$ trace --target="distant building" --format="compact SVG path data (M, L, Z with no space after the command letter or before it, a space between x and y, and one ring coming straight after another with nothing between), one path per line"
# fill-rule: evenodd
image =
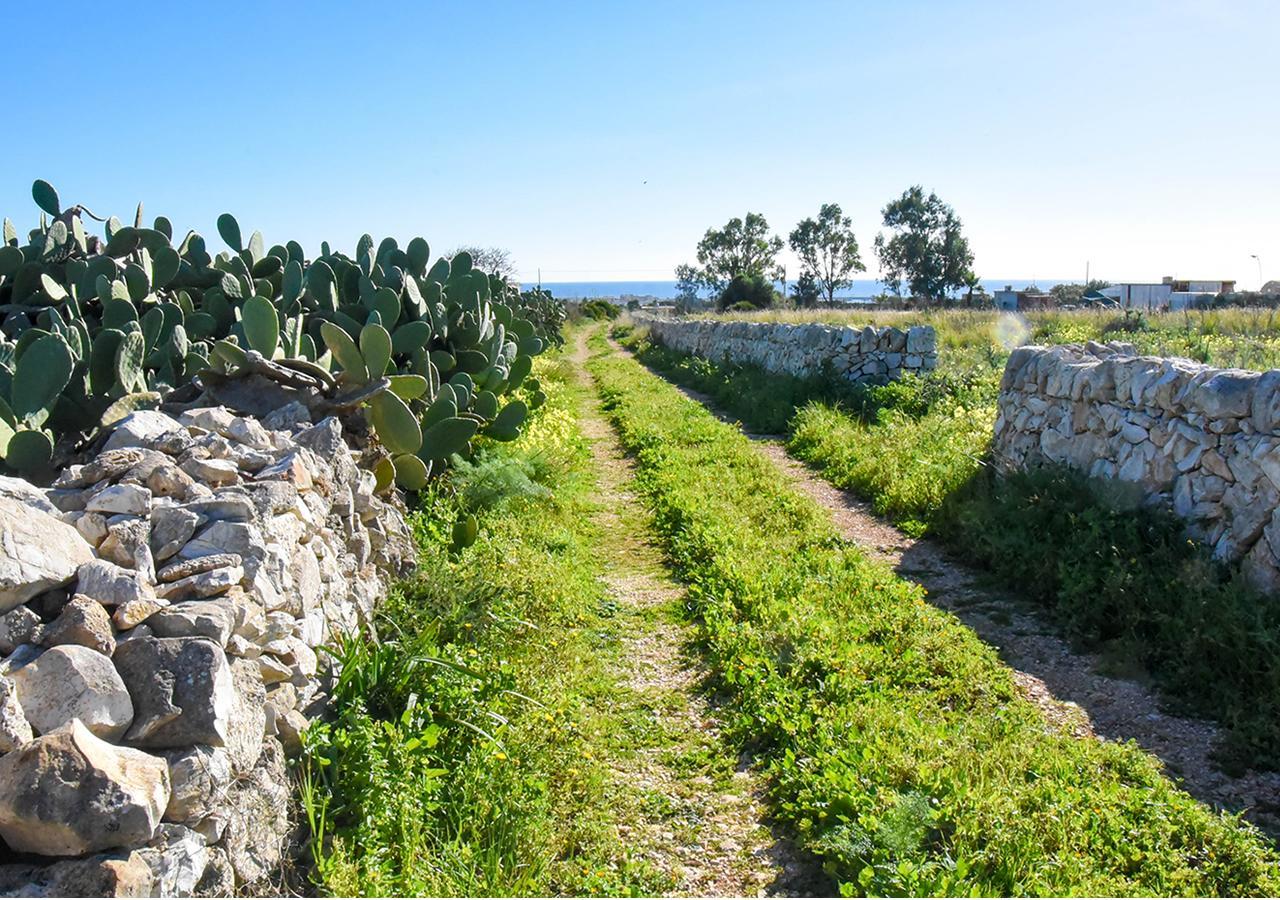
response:
M1229 293L1235 290L1235 280L1179 280L1167 275L1160 283L1123 283L1115 284L1101 290L1103 295L1114 300L1122 307L1128 309L1183 309L1194 305L1198 302L1221 293Z
M1037 309L1044 309L1055 305L1052 295L1040 291L1014 290L1011 285L1006 285L1003 290L997 290L992 293L995 308L1010 311L1021 311Z

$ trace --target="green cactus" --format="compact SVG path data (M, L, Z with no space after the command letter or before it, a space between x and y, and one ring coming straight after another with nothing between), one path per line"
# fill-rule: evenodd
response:
M253 296L246 301L242 310L242 322L246 339L250 348L270 359L275 355L280 335L280 327L275 306L265 297Z
M393 471L395 482L402 488L412 491L418 491L425 487L430 471L430 465L415 455L401 455L394 458Z
M451 552L456 555L473 545L478 537L478 520L474 514L459 515L452 529L452 535Z
M74 366L74 361L69 347L61 335L45 334L29 344L18 359L13 378L10 406L15 417L40 425L47 419L58 397L69 382Z
M370 420L379 439L393 454L414 454L422 447L423 435L418 421L404 400L391 391L385 391L374 396L370 402Z
M23 474L30 474L38 472L48 467L53 453L53 443L49 435L43 431L30 429L20 429L15 432L8 442L4 458L6 463Z
M427 428L422 433L419 455L426 459L443 462L448 460L451 456L465 452L469 442L477 430L477 424L473 419L458 417L444 418Z
M332 398L341 393L364 406L376 432L401 461L378 464L380 484L423 482L435 468L431 463L464 452L480 427L504 436L520 428L502 403L520 388L535 408L543 394L530 384L531 354L558 340L564 309L543 292L521 294L504 280L479 271L466 253L432 263L428 242L414 237L402 250L395 240L362 236L352 257L334 251L326 241L311 261L295 240L267 248L261 233L253 232L246 245L238 222L228 213L217 218L217 231L231 251L211 255L201 234L190 231L175 245L173 223L159 215L146 227L141 204L128 225L111 216L101 237L88 235L83 207L64 208L51 184L38 181L31 190L41 212L39 227L20 240L18 229L5 219L0 253L0 411L0 452L19 435L17 446L27 472L47 464L53 443L69 432L84 433L210 370L233 378L248 366L247 349L310 377ZM53 347L57 360L34 377ZM21 417L3 399L11 398Z
M526 420L529 410L526 404L522 401L517 399L508 403L486 428L484 433L488 436L500 441L510 441L516 439L520 433L520 428Z

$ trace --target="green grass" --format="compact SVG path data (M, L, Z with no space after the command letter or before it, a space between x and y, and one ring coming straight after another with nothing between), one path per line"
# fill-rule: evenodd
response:
M829 381L773 375L752 367L711 363L651 345L640 335L627 339L642 361L680 383L705 391L752 427L788 433L787 451L815 467L827 481L868 498L878 512L910 534L937 536L969 561L986 567L1015 592L1049 611L1063 632L1085 647L1130 660L1137 673L1154 681L1177 709L1222 723L1226 735L1215 753L1226 772L1280 768L1280 600L1251 589L1238 570L1211 562L1206 549L1185 539L1181 523L1164 512L1146 507L1121 487L1089 480L1068 470L1050 469L995 479L986 463L997 383L955 363L930 376L873 388L832 387ZM758 405L753 400L770 392L776 396Z
M594 470L576 419L576 398L564 363L540 364L539 375L550 398L517 444L493 446L473 465L460 468L450 483L422 497L412 517L420 549L420 574L394 590L378 613L379 642L352 639L336 649L343 675L334 690L335 721L312 727L300 772L316 890L332 895L457 896L576 894L647 895L669 889L670 883L618 841L617 827L622 810L605 764L617 725L609 712L620 688L605 664L612 650L593 512ZM449 555L450 525L460 509L480 514L481 536L460 558Z
M610 416L638 466L637 480L673 563L689 583L689 600L721 689L732 735L753 748L768 767L774 811L851 894L1274 894L1280 886L1274 851L1250 826L1201 806L1162 776L1156 762L1134 746L1076 740L1047 726L1036 709L1017 697L1010 671L966 627L926 603L918 590L837 539L827 515L793 490L735 428L721 423L632 360L601 352L590 364Z

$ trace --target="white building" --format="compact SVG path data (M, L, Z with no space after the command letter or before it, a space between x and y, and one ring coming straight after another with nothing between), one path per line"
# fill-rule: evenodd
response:
M1177 280L1170 276L1165 276L1160 283L1120 283L1101 289L1100 293L1117 301L1122 308L1145 309L1169 309L1176 310L1186 308L1203 298L1234 291L1236 283L1232 280Z

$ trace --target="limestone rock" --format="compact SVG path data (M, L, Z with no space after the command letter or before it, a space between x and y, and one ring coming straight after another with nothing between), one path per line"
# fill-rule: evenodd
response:
M99 602L77 593L62 609L57 619L43 630L40 642L44 647L52 647L64 644L77 644L93 649L109 658L114 652L116 643L112 628L111 618Z
M35 643L42 630L40 617L27 606L18 606L0 616L0 655L7 655L13 652L16 647L22 644Z
M227 795L227 826L222 842L239 883L255 883L275 871L280 862L289 829L290 796L283 752L278 740L266 739L257 765L249 775L234 782Z
M38 738L0 758L0 836L12 850L52 856L75 856L119 846L131 846L151 840L169 798L168 768L164 760L135 749L114 746L93 735L81 722L73 721L70 728Z
M44 491L24 479L7 476L0 476L0 498L5 498L13 500L26 507L36 509L47 514L56 516L59 511L49 500Z
M105 605L113 606L135 601L154 599L154 589L135 572L127 570L106 560L92 559L81 564L76 572L78 592Z
M34 735L30 724L27 720L18 699L16 688L9 678L0 676L0 754L7 753L32 740Z
M164 814L165 821L193 825L212 814L221 802L233 778L231 759L226 749L199 745L189 748L162 752L168 763L171 788L170 800Z
M98 854L81 859L66 860L47 866L12 865L0 867L0 894L8 896L63 898L68 897L149 897L153 895L154 881L150 867L140 852L118 851L114 853Z
M103 448L108 451L120 448L139 447L166 451L183 449L191 443L190 436L181 424L163 413L152 410L141 410L130 414L118 422Z
M124 514L122 515L145 516L150 513L152 496L148 488L136 484L121 483L106 487L92 495L86 504L85 511L103 513L107 515Z
M78 568L93 558L93 549L74 528L48 513L6 496L0 496L0 612L8 611L45 591L68 583L75 575Z
M235 609L230 601L206 601L196 600L171 604L148 618L146 622L156 636L169 638L204 637L214 641L221 646L226 646L231 635L235 620Z
M148 637L122 643L115 653L116 666L134 702L135 722L124 738L135 746L161 748L182 747L196 744L225 746L231 727L230 719L235 703L235 691L231 671L221 646L205 638L174 638Z
M18 700L28 721L38 734L48 734L74 720L78 720L95 735L108 740L118 740L130 726L134 717L133 705L127 690L110 658L97 651L78 644L64 644L47 650L32 662L13 671L10 676L16 688Z

